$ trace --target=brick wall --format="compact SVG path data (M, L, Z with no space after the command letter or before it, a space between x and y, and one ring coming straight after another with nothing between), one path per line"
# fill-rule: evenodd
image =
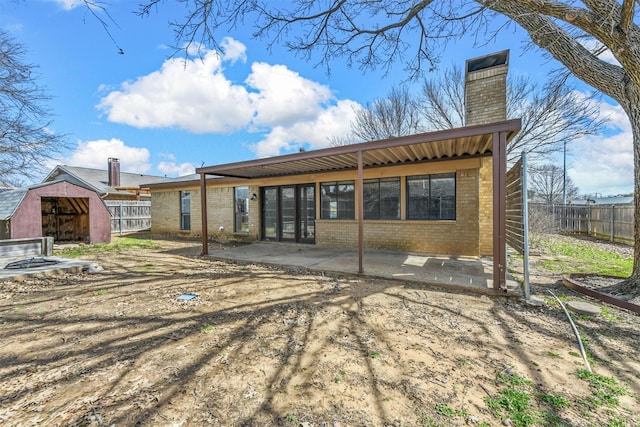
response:
M493 171L492 157L481 158L481 166L479 170L479 216L478 220L479 224L479 249L480 255L485 255L489 256L493 255L493 183L492 179Z
M467 73L465 77L465 121L467 126L474 125L491 123L506 120L506 80L508 65L499 65L493 67L477 71Z
M180 190L173 189L163 190L153 190L152 195L151 213L152 219L151 233L161 235L182 235L197 237L201 236L202 230L201 207L201 196L199 187L186 187ZM254 240L259 239L259 224L260 218L258 201L249 201L249 233L234 233L234 186L207 187L207 189L207 213L208 235L215 239ZM179 191L191 191L191 231L180 231L180 200ZM258 193L258 186L252 185L249 189L249 194ZM219 229L224 226L224 230Z
M367 248L387 248L441 254L474 255L492 255L492 161L490 157L470 159L378 168L366 171L365 178L379 178L400 176L402 192L401 205L402 218L406 217L405 177L411 175L456 172L456 221L380 220L366 220L364 224L365 244ZM201 236L200 193L199 184L192 184L181 188L163 189L152 189L152 230L153 234ZM233 233L234 221L234 186L247 184L247 180L207 185L208 231L212 239L241 239L258 240L260 236L260 200L250 201L250 233L242 234ZM340 247L357 247L358 220L328 220L316 219L316 244L321 246ZM293 177L254 180L249 187L249 194L260 194L260 186L282 185L354 179L354 172L346 171ZM191 232L179 232L180 216L179 190L191 190ZM319 217L320 199L316 200L317 217ZM220 232L219 226L224 226L224 232Z
M368 220L364 222L364 242L366 248L384 248L440 254L466 255L475 256L479 255L479 223L478 218L479 200L479 169L457 170L456 177L456 221L378 220ZM317 231L316 240L317 245L335 247L353 247L357 245L358 231L358 222L354 220L316 220Z
M180 200L179 191L173 190L168 190L164 191L158 190L152 191L151 215L152 219L151 232L158 235L175 234L179 232L180 222ZM194 196L195 191L191 189L192 199L199 196L199 190L197 196Z

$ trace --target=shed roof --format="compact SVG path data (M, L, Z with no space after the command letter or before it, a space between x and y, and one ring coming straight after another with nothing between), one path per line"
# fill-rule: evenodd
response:
M452 159L483 155L490 155L493 148L493 134L499 132L507 132L507 142L519 131L522 123L519 119L500 122L425 133L382 140L342 146L247 161L197 168L196 174L215 175L242 178L259 178L357 169L359 152L363 153L363 168L368 168L406 164L441 159Z
M57 179L47 182L34 184L27 186L11 190L0 192L0 220L6 220L11 218L29 190L31 190L56 184L60 182L68 182L68 180L61 178L55 178ZM92 188L88 188L84 185L78 185L84 188L94 191Z
M35 184L17 189L0 192L0 220L6 220L12 217L26 195L31 190L54 185L64 182L84 188L95 193L95 190L85 185L72 182L62 176L51 181Z
M29 190L29 188L20 188L17 189L0 192L0 220L6 220L11 218Z

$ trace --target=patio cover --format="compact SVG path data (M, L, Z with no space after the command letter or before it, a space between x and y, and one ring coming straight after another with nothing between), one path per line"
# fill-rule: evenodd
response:
M197 168L196 173L200 175L202 223L202 255L208 254L207 235L208 237L206 190L206 176L211 175L250 179L349 170L357 170L357 185L359 189L363 188L363 169L392 166L440 160L448 160L481 156L492 156L493 168L493 273L495 290L506 290L506 208L505 203L506 145L521 128L521 119L514 119L500 122L425 133L382 140L328 148L273 157ZM363 192L358 190L358 238L359 272L364 274Z

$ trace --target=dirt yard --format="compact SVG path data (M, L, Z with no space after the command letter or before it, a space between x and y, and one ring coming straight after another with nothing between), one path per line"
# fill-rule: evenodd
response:
M255 265L239 265L199 258L199 243L158 241L156 249L133 249L93 256L106 270L97 274L69 275L0 283L0 425L7 426L280 426L460 426L465 425L640 426L640 317L601 303L603 314L595 317L573 315L598 381L591 381L580 374L585 368L571 326L559 305L530 306L517 299L485 296L402 282L296 271ZM558 276L536 274L533 295L546 296L548 288L570 300L587 300L557 284ZM199 295L189 302L175 299L183 292ZM618 394L601 384L618 384Z

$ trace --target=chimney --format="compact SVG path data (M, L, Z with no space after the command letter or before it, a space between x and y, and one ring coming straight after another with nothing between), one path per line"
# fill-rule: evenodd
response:
M120 187L120 164L119 159L115 158L108 158L108 186L113 187Z
M509 50L503 51L480 57L467 60L465 72L465 126L493 123L506 120L506 79L508 67Z

